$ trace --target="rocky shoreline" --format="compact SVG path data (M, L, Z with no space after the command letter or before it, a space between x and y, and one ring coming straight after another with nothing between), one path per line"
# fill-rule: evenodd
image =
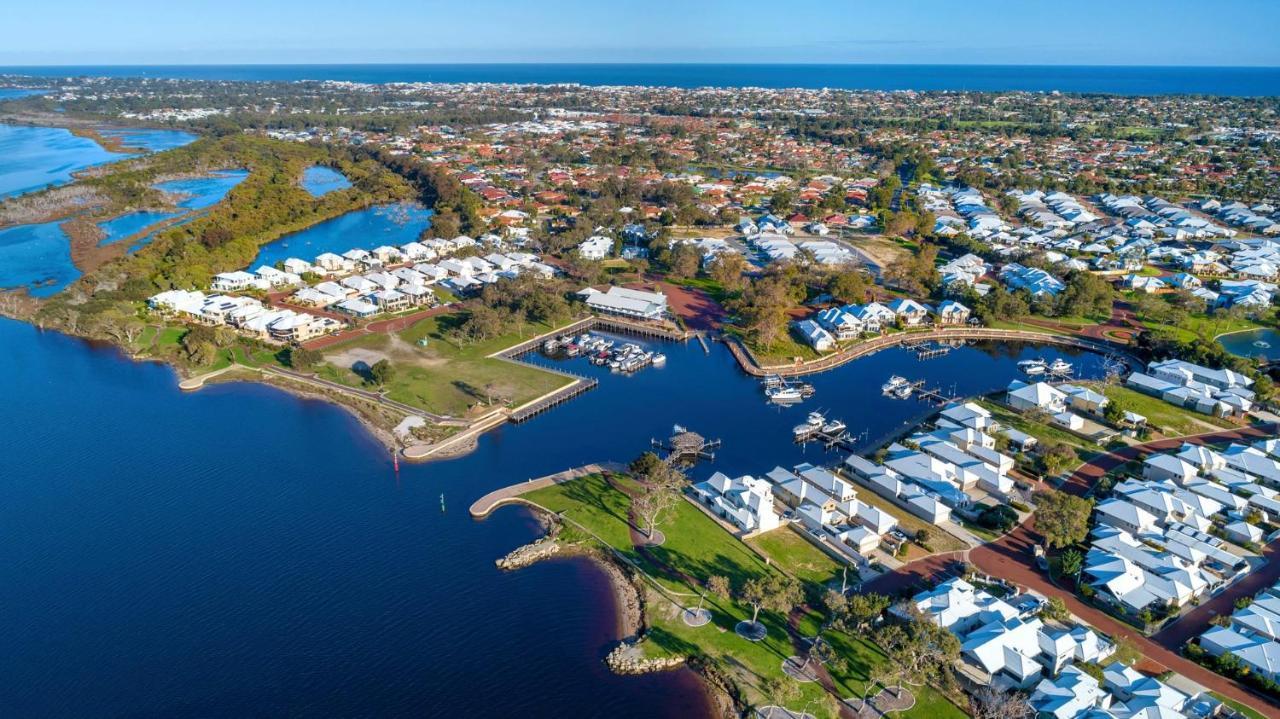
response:
M731 684L713 667L702 661L700 657L679 657L645 658L640 647L645 639L645 590L637 582L630 568L605 551L558 542L560 520L537 505L521 502L532 510L548 532L542 537L516 549L495 562L502 570L514 570L543 560L564 557L586 558L604 572L608 579L614 599L617 633L623 639L609 652L604 661L609 670L620 675L639 675L687 668L698 676L708 698L708 704L713 716L727 718L739 716L742 709L730 688Z

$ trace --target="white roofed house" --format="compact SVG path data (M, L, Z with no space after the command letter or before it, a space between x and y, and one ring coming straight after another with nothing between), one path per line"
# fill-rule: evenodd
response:
M1157 518L1154 514L1131 502L1117 498L1112 498L1099 503L1095 508L1096 516L1099 523L1108 525L1136 535L1140 535L1157 529Z
M577 249L578 254L584 259L591 260L603 260L611 254L614 246L614 241L608 237L598 236L592 236L580 244Z
M1157 454L1149 457L1143 461L1143 478L1152 481L1172 480L1180 484L1184 484L1198 475L1198 469L1178 456L1163 454Z
M922 304L911 299L896 298L887 305L897 319L904 325L917 325L923 322L928 317L929 308Z
M1009 385L1006 395L1006 403L1016 410L1023 411L1039 410L1054 414L1066 411L1066 394L1060 390L1044 382L1037 382L1029 385L1020 381L1015 381Z
M953 300L945 300L938 305L935 312L938 322L944 325L961 325L967 323L971 315L971 310L964 305Z
M220 292L237 291L248 289L257 278L254 274L242 271L234 271L216 274L210 286L212 290Z
M329 252L320 254L316 258L314 264L318 267L331 272L350 272L354 270L355 265L353 261L340 255Z
M296 258L287 258L282 264L285 272L292 273L300 276L307 273L315 273L315 267L303 260Z
M411 305L408 296L398 290L392 289L383 289L369 295L368 299L378 306L379 310L383 312L397 312L406 309Z
M691 489L694 495L717 515L732 523L740 530L748 533L769 531L780 526L781 521L775 509L775 501L771 482L746 475L733 480L719 471L707 480L694 484Z
M1057 677L1042 679L1027 701L1037 717L1056 719L1110 719L1115 716L1107 711L1111 704L1111 695L1103 690L1098 680L1074 666L1066 666Z
M661 320L667 317L667 299L664 293L643 291L614 286L604 292L588 287L578 293L592 311L650 320Z
M793 323L796 332L804 341L816 351L821 352L826 352L836 347L836 337L830 332L813 320L806 319Z

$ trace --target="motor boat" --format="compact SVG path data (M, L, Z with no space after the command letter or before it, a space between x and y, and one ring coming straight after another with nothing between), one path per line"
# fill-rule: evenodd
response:
M776 402L796 402L801 401L803 397L799 389L792 387L782 386L767 389L766 394L767 398Z
M1029 375L1037 375L1044 374L1048 368L1044 359L1033 359L1031 360L1024 360L1017 363L1020 370Z
M652 363L656 366L664 365L667 359L665 355L661 353L655 353L652 358Z
M1048 367L1048 371L1055 374L1066 374L1072 372L1072 364L1065 361L1060 358L1056 358Z
M893 394L900 388L909 384L907 378L895 375L890 377L888 381L882 386L882 392L886 394Z
M892 394L899 399L906 399L910 397L913 391L912 385L905 382L892 390Z
M845 423L839 420L834 420L827 423L822 426L822 432L828 435L837 436L843 432L847 427Z

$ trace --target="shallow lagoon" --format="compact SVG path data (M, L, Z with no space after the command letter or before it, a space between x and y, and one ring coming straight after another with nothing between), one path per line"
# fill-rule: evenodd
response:
M183 179L159 183L154 187L163 191L187 196L178 203L179 207L186 209L204 209L220 202L229 191L249 176L246 170L228 170L214 173L209 176Z
M1232 354L1252 359L1260 356L1268 362L1280 362L1280 331L1269 328L1260 328L1248 331L1229 333L1218 337L1218 341Z
M149 152L158 152L184 146L196 140L198 136L192 133L177 130L126 128L114 129L99 130L101 135L120 139L126 147L142 149Z
M307 229L283 237L264 246L250 266L273 265L293 256L311 263L318 255L328 252L340 254L354 248L369 249L384 245L398 246L417 239L423 230L429 227L432 211L417 203L398 203L377 206L350 212L336 218L319 223Z
M130 155L108 151L90 139L77 136L63 128L31 127L0 124L0 199L42 189L52 185L64 184L72 179L73 173L86 168L127 158Z
M321 197L331 192L351 187L352 183L341 173L328 167L318 166L313 166L304 171L300 185L314 197Z
M154 225L171 218L178 216L182 213L151 212L147 211L138 211L119 216L111 220L98 223L99 228L104 232L104 238L99 242L99 246L109 245L146 230Z
M31 295L38 297L45 297L54 294L79 277L81 273L72 262L69 239L57 221L39 224L23 225L0 230L0 288L28 287Z

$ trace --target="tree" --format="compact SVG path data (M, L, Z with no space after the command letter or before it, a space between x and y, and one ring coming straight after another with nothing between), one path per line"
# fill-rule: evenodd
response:
M858 631L863 631L875 621L891 604L891 599L885 595L873 593L863 594L859 593L851 596L848 603L848 619L854 629Z
M976 719L1026 719L1031 716L1031 710L1025 694L1018 692L1004 692L991 687L981 687L970 696L971 715Z
M1088 536L1088 522L1093 506L1092 501L1055 490L1046 490L1036 494L1037 505L1034 515L1036 529L1044 538L1049 547L1058 548L1067 547L1083 541Z
M1069 549L1060 556L1060 565L1062 574L1069 576L1077 576L1083 568L1084 558L1082 554L1077 550L1073 549Z
M1075 450L1064 442L1052 442L1042 449L1039 455L1040 462L1045 472L1050 475L1057 475L1078 460Z
M736 291L742 288L744 284L743 274L747 271L748 267L746 260L742 255L736 252L722 252L715 255L708 264L707 269L710 277L728 291Z
M664 463L654 452L644 452L631 462L627 470L636 478L642 480L646 480L660 470Z
M1050 597L1040 612L1040 617L1044 619L1050 619L1058 621L1065 621L1070 617L1070 613L1064 601L1059 597Z
M847 270L833 274L827 284L827 290L837 301L847 304L865 302L869 285L867 277L859 270Z
M671 275L677 278L688 278L693 277L697 274L701 260L701 255L696 246L691 243L677 243L671 250L668 260Z
M290 367L297 370L305 371L315 367L323 360L322 354L318 351L300 347L293 347L288 350L287 361Z
M707 589L712 595L722 599L727 599L731 593L731 588L728 578L722 575L714 575L709 577L706 583Z
M758 624L758 615L762 609L782 613L788 611L800 603L802 599L801 587L793 581L781 575L772 575L768 577L749 580L743 587L741 595L742 600L753 608L752 624Z
M372 383L380 386L384 386L393 379L395 372L394 368L387 359L381 359L374 363L369 369L369 378Z
M633 499L631 504L632 510L641 521L641 528L649 538L653 538L655 532L664 515L676 506L680 499L678 494L669 485L646 483L641 490L640 494Z
M760 690L766 701L775 706L783 706L797 696L799 687L795 681L784 675L766 677L761 681Z

